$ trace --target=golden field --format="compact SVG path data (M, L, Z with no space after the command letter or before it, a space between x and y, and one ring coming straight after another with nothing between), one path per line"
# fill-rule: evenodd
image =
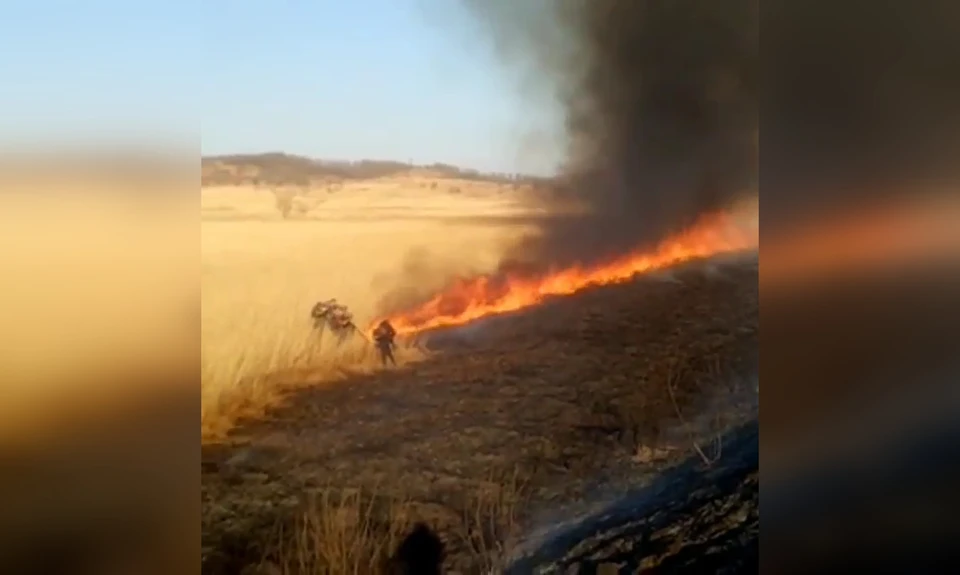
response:
M219 437L243 416L257 416L278 399L279 391L290 386L328 382L355 372L377 368L375 353L360 340L339 349L315 333L308 314L314 302L335 297L353 311L357 325L363 329L374 319L385 297L400 294L424 294L439 288L454 275L493 270L505 249L528 230L504 217L523 214L515 192L497 184L400 176L347 183L335 190L302 188L290 191L244 186L209 187L202 191L202 428L205 441ZM277 195L293 194L294 212L284 220L277 207ZM417 360L422 351L402 346L397 355L400 363Z

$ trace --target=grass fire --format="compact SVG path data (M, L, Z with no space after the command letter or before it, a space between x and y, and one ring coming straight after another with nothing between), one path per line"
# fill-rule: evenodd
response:
M486 317L520 310L535 305L552 296L569 295L589 287L624 282L639 274L655 271L692 260L754 248L758 245L758 228L745 223L750 221L749 207L738 211L721 212L703 217L695 225L647 250L639 250L604 264L582 267L572 267L537 276L501 275L494 274L459 280L421 305L385 316L401 336L439 328L460 325Z
M561 150L549 176L508 178L404 164L391 171L325 185L331 174L305 175L289 210L250 225L238 191L265 210L277 208L272 196L250 187L243 175L263 171L263 162L209 161L227 184L207 192L207 225L204 288L204 366L210 382L203 480L204 573L225 575L255 564L285 574L391 573L405 534L421 523L438 536L443 548L421 572L474 573L609 572L596 555L634 567L715 571L703 565L703 547L732 549L726 565L755 564L759 524L756 432L759 328L756 65L758 59L756 1L625 2L618 0L543 2L463 0L445 5L463 16L444 28L458 38L480 31L491 50L484 63L509 68L521 61L521 86L536 86L521 108L557 110L549 138ZM664 520L629 532L591 515L602 502L637 510L622 497L685 461L669 484L680 497L667 510L655 492L646 517ZM415 336L510 314L489 345L420 350ZM376 366L361 350L393 339L370 332L384 321L410 344ZM337 336L333 355L323 351L316 325ZM571 523L590 535L573 537L557 531ZM265 390L264 399L242 391L223 402L225 390ZM708 541L692 531L710 522ZM565 557L537 551L569 547ZM653 273L666 270L672 281L657 281ZM750 257L720 258L744 250Z
M514 544L555 519L545 514L561 500L572 512L594 502L589 479L601 468L623 486L644 484L648 473L689 456L714 461L720 434L749 418L755 397L754 364L758 329L756 256L724 259L713 256L755 250L758 230L755 200L701 217L693 225L651 246L599 264L565 267L539 275L503 275L503 263L532 231L523 190L504 198L497 183L457 181L458 195L422 183L440 180L420 174L355 183L356 193L338 194L305 215L283 218L272 214L272 194L240 185L204 189L203 424L204 574L234 573L242 565L273 562L285 573L374 573L413 525L424 522L445 541L447 567L465 572L503 572ZM383 316L409 337L507 312L515 314L486 348L417 350L398 339L397 366L380 367L362 330L341 343L333 326L372 325ZM385 291L377 276L426 285L435 302L384 316L375 313ZM438 266L408 273L393 255L420 251ZM325 249L336 237L351 244L351 253ZM651 272L668 269L674 281L656 281ZM395 210L397 196L420 211Z

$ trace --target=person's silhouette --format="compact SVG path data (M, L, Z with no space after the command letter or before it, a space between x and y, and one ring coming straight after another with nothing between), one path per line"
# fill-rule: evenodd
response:
M396 336L396 332L392 325L386 320L382 320L373 333L376 346L380 353L382 363L385 367L388 361L393 365L397 365L393 353L393 349L395 346L394 340Z
M440 575L444 556L444 545L437 535L424 523L418 523L399 545L390 560L390 575Z

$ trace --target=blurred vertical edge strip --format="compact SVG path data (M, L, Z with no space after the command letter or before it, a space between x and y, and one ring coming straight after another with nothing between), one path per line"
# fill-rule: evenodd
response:
M825 572L842 566L846 571L882 566L896 572L938 572L935 563L957 531L952 517L957 501L960 398L960 339L955 332L960 318L960 162L960 5L942 0L889 4L865 1L775 0L761 6L763 94L761 105L761 370L764 382L761 447L764 519L763 572Z
M199 271L198 148L194 146L128 146L119 152L105 149L7 150L0 159L0 233L3 237L0 264L0 510L0 563L8 573L199 573Z

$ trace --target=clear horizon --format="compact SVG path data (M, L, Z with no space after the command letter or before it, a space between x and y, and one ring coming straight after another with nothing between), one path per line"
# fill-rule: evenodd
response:
M259 152L225 153L201 154L201 159L207 159L212 160L235 157L257 157L277 154L314 161L325 162L332 164L341 163L377 162L388 163L407 164L414 168L428 168L435 165L451 166L466 171L473 171L483 174L516 174L524 176L543 176L552 174L541 174L526 172L510 172L478 169L471 166L428 161L420 163L416 162L411 163L391 158L367 158L349 159L329 157L319 157L292 153L279 150L268 150Z

